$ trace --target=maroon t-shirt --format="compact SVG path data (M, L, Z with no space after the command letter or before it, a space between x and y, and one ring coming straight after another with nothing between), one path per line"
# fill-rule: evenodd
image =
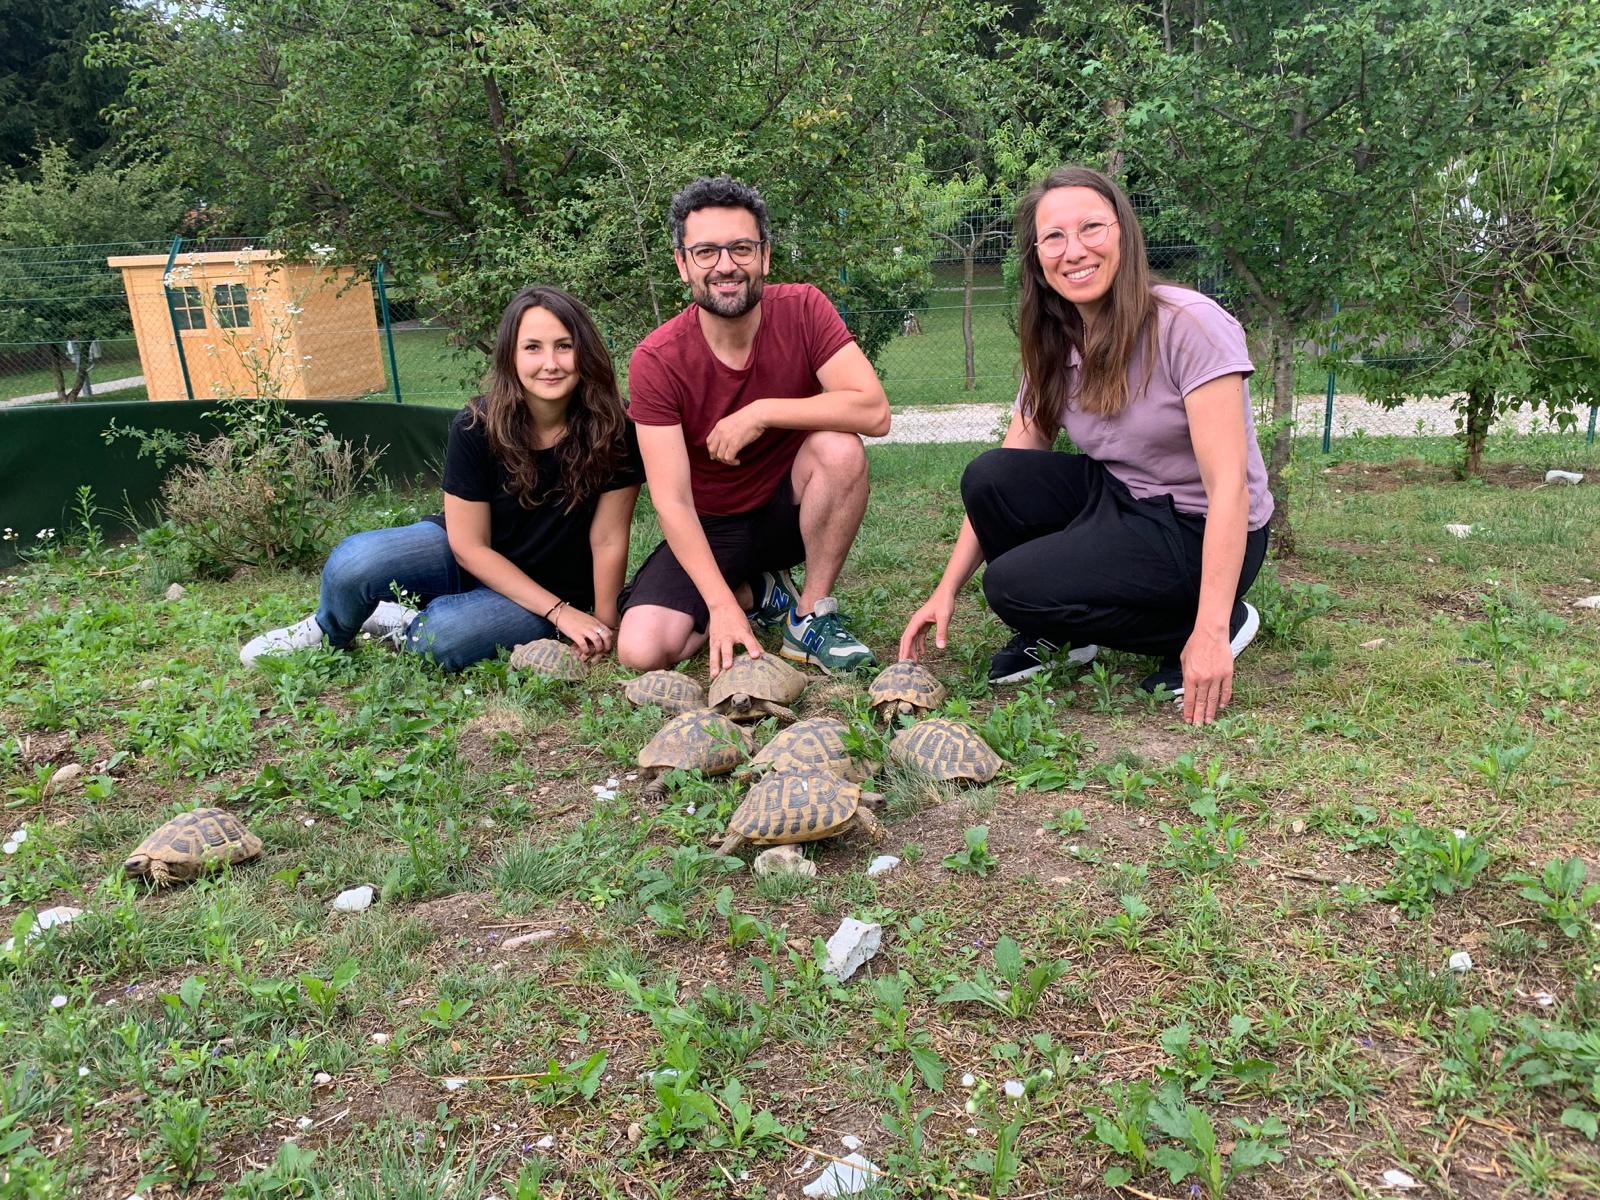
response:
M721 419L759 399L812 397L823 390L816 372L853 338L825 294L809 284L768 284L762 293L760 322L746 368L734 371L716 358L702 333L694 304L653 331L635 349L629 362L629 417L640 425L682 425L688 452L694 505L699 515L734 515L766 506L793 465L807 431L769 429L741 451L737 467L712 460L706 448L707 436Z

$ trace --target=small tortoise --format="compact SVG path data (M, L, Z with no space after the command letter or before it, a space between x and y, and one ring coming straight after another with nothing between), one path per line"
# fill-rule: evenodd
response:
M797 715L786 706L798 699L807 685L806 676L774 655L765 654L757 660L740 654L732 665L713 680L709 692L709 706L737 721L755 721L769 715L793 722Z
M963 780L984 783L995 777L1003 761L969 726L953 720L934 718L924 720L900 730L891 741L890 754L895 760L940 782Z
M822 716L804 720L775 735L754 757L753 764L781 771L802 768L815 768L829 771L844 779L859 782L872 774L878 764L852 757L844 740L849 727L836 717Z
M892 720L898 715L919 716L938 707L946 699L946 688L925 668L912 660L902 660L888 666L873 680L869 690L869 700L875 713L882 719Z
M782 844L810 841L835 836L858 826L877 839L882 833L871 811L883 798L824 770L801 768L775 772L753 785L730 820L728 832L718 851L729 855L745 843Z
M703 709L682 714L667 722L638 754L639 767L657 772L640 794L641 801L654 802L665 799L666 787L661 775L671 769L696 770L711 776L729 773L745 759L750 751L750 735L719 713Z
M556 639L540 639L517 645L510 654L509 665L513 670L526 670L552 678L564 680L579 680L585 675L585 665L571 645Z
M172 818L145 838L123 865L129 876L148 876L158 885L192 880L206 870L226 864L237 864L259 856L264 844L233 815L219 808L201 807Z
M624 688L625 697L637 707L654 705L667 714L679 714L707 707L706 690L690 677L676 671L654 670L627 681Z

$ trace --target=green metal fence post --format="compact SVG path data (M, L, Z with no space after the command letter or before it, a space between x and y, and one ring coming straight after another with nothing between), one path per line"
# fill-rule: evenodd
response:
M376 264L375 275L381 313L387 346L390 375L394 397L397 404L403 403L400 380L398 374L391 317L386 293L384 263L381 258Z
M1587 435L1587 442L1592 445L1596 440L1597 414L1600 414L1600 404L1591 404Z
M176 257L181 247L182 235L174 238L163 273L163 287L179 361L181 374L185 390L185 399L193 401L194 397L183 341L178 324L170 279Z
M1324 421L1322 443L1322 453L1329 453L1331 445L1331 430L1333 420L1336 374L1333 370L1328 370L1327 377ZM1337 337L1335 334L1330 343L1330 352L1337 349ZM1336 299L1333 304L1333 315L1338 316L1339 304Z

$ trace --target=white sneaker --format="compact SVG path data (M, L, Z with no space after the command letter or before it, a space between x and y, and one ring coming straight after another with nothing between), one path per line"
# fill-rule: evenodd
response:
M417 610L393 601L380 601L371 616L362 624L360 632L376 639L385 639L398 646L411 622L419 615Z
M247 666L253 665L258 658L265 656L278 656L323 645L325 635L314 614L289 627L273 630L253 638L242 647L239 656L242 663Z
M1245 610L1245 617L1239 629L1231 636L1230 647L1233 657L1237 658L1242 651L1253 641L1260 628L1260 616L1258 610L1248 602L1242 602Z

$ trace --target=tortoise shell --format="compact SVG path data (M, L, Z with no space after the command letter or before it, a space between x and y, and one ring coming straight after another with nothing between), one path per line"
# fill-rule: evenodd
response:
M174 817L147 836L124 864L125 873L134 876L148 875L161 883L193 879L206 869L226 864L235 864L254 858L261 853L264 844L234 816L222 809L202 807Z
M815 840L835 835L854 818L863 801L860 785L850 783L825 770L804 768L772 773L751 788L730 819L728 834L756 844L784 844Z
M677 671L654 670L627 681L624 687L625 697L636 706L654 705L669 714L679 714L707 707L706 691L699 683Z
M987 782L996 776L1003 762L969 725L942 718L934 718L919 722L899 731L891 741L890 754L895 760L941 782L961 780Z
M565 680L577 680L585 675L585 666L571 646L556 639L540 639L517 645L510 655L509 666L515 670L527 670L548 677Z
M804 691L807 683L806 676L775 655L765 654L757 660L741 654L728 669L720 673L711 683L708 699L712 707L736 719L765 715L774 706L782 707L793 703Z
M947 695L946 689L922 664L909 660L901 660L886 667L873 681L869 689L869 701L875 712L881 717L888 719L898 714L913 715L930 711L943 703Z
M698 770L707 775L718 775L730 772L746 758L749 743L747 735L722 714L702 709L682 714L667 722L639 753L637 762L641 768Z
M753 758L754 764L766 764L780 771L802 768L812 768L826 770L845 779L858 781L870 775L873 764L864 763L852 757L844 740L849 727L839 718L824 716L804 720L775 735Z

